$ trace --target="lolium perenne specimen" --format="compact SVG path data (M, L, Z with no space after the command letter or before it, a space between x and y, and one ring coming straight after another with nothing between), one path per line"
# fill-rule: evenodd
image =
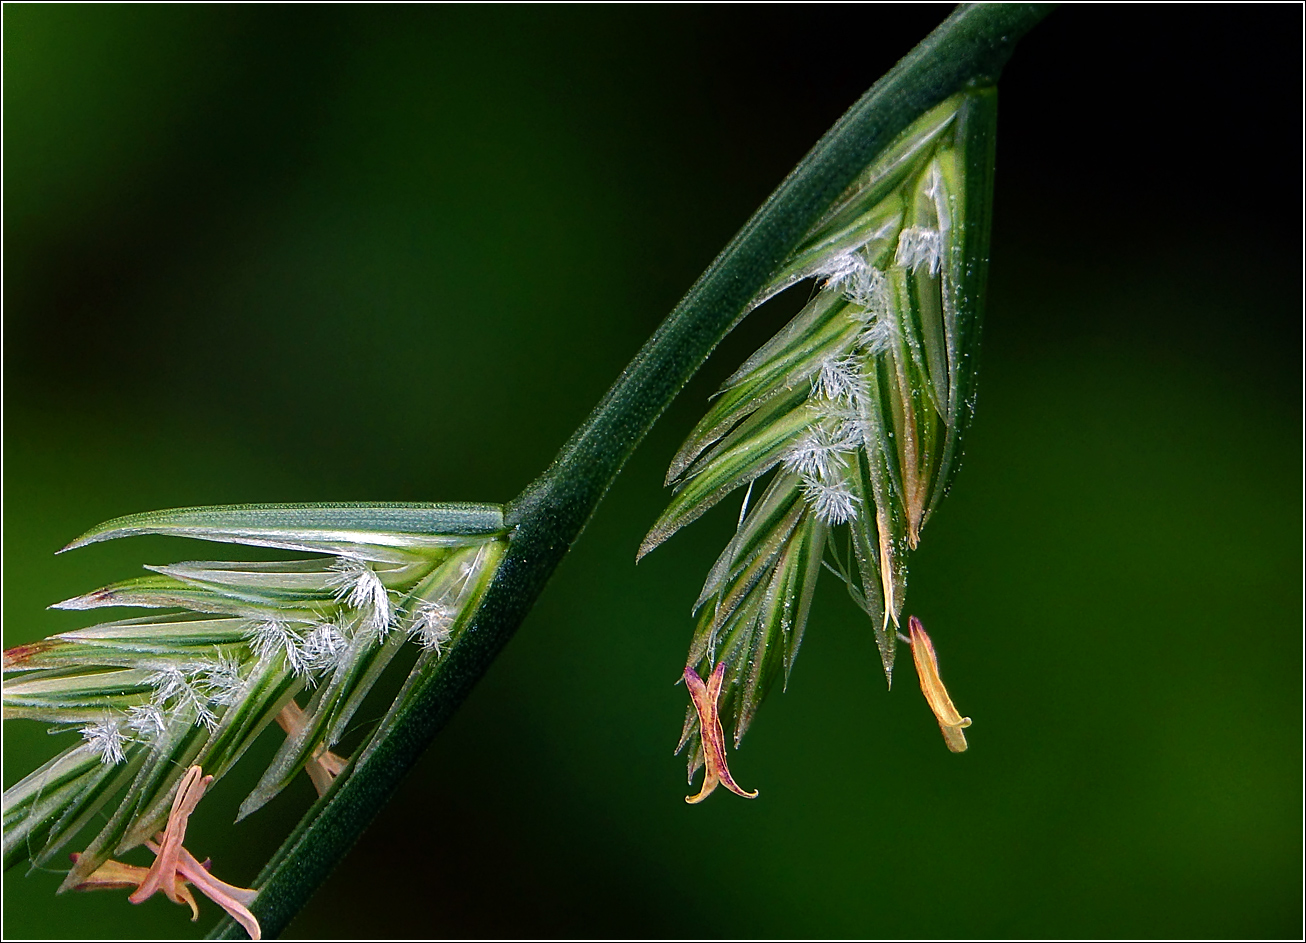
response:
M255 788L239 807L242 818L260 808L304 769L321 794L349 762L331 751L387 665L410 640L422 649L409 679L429 668L465 627L498 567L507 542L502 510L496 505L335 504L331 505L254 505L182 509L129 516L100 525L64 549L137 534L160 534L314 554L312 558L278 562L190 562L146 567L152 572L55 605L75 611L124 606L170 610L162 614L98 624L4 652L3 717L36 719L80 732L79 741L3 793L5 865L30 858L34 867L49 863L106 805L115 804L104 827L79 854L60 890L124 887L124 866L110 859L143 844L172 847L154 836L177 830L178 802L191 789L190 810L210 783L226 774L267 726L276 720L287 736ZM405 701L406 686L378 728L384 730ZM158 885L173 901L192 903L168 881ZM204 891L203 876L187 878Z
M162 534L299 553L295 560L177 562L57 605L77 611L127 605L155 611L145 617L105 622L5 651L4 717L39 720L71 734L72 745L4 793L4 863L48 867L58 853L72 851L73 865L60 890L126 889L135 903L159 893L196 912L195 888L233 918L218 934L278 935L360 834L517 628L642 438L712 349L748 311L786 289L816 290L799 315L737 370L671 464L673 499L640 548L641 557L736 489L746 488L736 532L711 570L695 607L700 616L681 677L691 695L679 748L689 748L689 774L707 767L695 804L719 787L752 798L727 768L727 726L737 747L770 686L794 666L819 572L830 568L870 619L885 675L891 679L898 640L910 641L921 688L950 750L963 751L967 726L944 686L934 645L914 616L901 634L908 556L953 479L975 403L975 364L986 274L997 78L1019 39L1051 9L1045 4L965 4L875 84L813 148L698 280L540 476L509 504L246 505L161 511L115 519L66 547L137 534ZM253 814L304 770L320 796L249 889L223 883L184 846L187 824L206 793L274 723L283 734L278 750L238 813ZM415 665L381 720L349 754L344 737L382 673L410 640L418 650ZM148 869L114 859L142 844L156 856Z
M666 478L677 494L639 547L641 557L738 488L747 486L736 532L714 565L693 608L698 616L684 671L692 696L677 751L688 749L688 777L707 764L701 799L720 781L742 795L725 768L725 744L714 743L721 717L729 717L737 747L771 686L782 675L787 681L802 640L815 585L823 567L833 570L871 622L885 675L892 680L910 553L952 482L975 405L975 373L986 273L992 191L996 90L988 88L956 94L918 118L835 202L753 302L754 306L807 279L815 279L816 293L791 322L739 367L673 459ZM698 690L706 676L716 680L712 698ZM756 501L752 491L770 473Z

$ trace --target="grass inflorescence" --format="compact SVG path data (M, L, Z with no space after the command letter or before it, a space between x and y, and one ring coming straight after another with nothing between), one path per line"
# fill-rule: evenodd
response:
M168 534L318 554L310 559L276 562L192 562L146 567L153 572L56 604L56 608L84 610L123 606L165 610L160 614L99 624L5 651L4 717L36 720L79 729L82 739L3 793L5 866L30 857L36 867L50 861L105 807L113 808L107 822L77 859L62 888L81 886L108 859L146 842L164 825L181 776L193 765L220 779L274 719L288 734L258 783L240 807L241 818L259 809L306 767L320 791L344 764L330 753L380 675L410 637L423 649L413 672L422 672L455 642L497 569L506 541L502 510L492 505L371 505L244 506L166 511L109 521L69 546L143 533ZM403 699L402 694L378 729L384 731Z
M776 678L789 676L803 636L815 585L823 567L835 571L872 624L886 678L892 679L907 577L907 558L957 470L964 434L974 412L977 348L987 264L996 91L986 87L954 95L921 116L848 187L754 300L754 306L787 289L814 281L814 296L793 319L732 375L671 463L666 482L677 492L640 547L641 557L735 490L747 486L736 533L713 566L694 608L698 617L686 664L704 677L725 664L718 714L733 718L733 739L737 747ZM678 749L689 748L689 777L704 763L700 712L689 708Z

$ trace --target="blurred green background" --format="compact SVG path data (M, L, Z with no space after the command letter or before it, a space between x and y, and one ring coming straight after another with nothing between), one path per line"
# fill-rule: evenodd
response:
M1003 81L992 276L979 413L961 475L912 562L908 607L931 631L957 705L975 719L967 755L949 755L908 667L886 694L868 623L829 577L823 582L789 692L772 695L731 768L757 802L722 794L691 808L676 744L686 699L678 679L700 582L734 524L725 506L634 567L636 545L665 502L664 466L720 381L794 310L784 299L751 317L721 347L645 442L517 636L363 839L288 932L297 936L986 937L1300 937L1302 871L1300 8L1063 8L1022 42ZM87 623L43 607L156 563L210 556L213 550L155 537L52 554L90 525L123 513L178 505L309 500L508 500L540 470L682 293L795 162L858 95L946 15L948 7L690 8L5 6L4 11L4 645ZM136 909L118 893L51 896L60 877L14 869L3 880L6 937L167 937L209 930L218 913L206 900L198 925L159 896ZM191 825L189 845L230 882L249 882L312 799L306 781L234 828L234 809L260 772L254 756L218 785ZM32 722L5 724L5 785L60 746Z

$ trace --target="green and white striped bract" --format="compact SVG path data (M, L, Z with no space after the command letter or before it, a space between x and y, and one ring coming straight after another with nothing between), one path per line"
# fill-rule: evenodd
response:
M712 569L694 608L699 617L686 664L705 676L722 660L727 665L719 716L733 716L736 746L782 667L786 681L799 648L816 581L829 549L854 601L870 615L884 670L890 681L906 584L906 557L953 480L975 404L975 366L986 276L992 189L996 89L984 88L955 95L924 114L875 159L818 222L753 304L815 278L816 294L794 319L734 372L671 463L666 480L677 493L640 546L641 557L739 487L748 486L737 532ZM702 763L697 716L690 708L679 747L690 746L690 777ZM852 554L840 558L833 535L846 527ZM774 473L755 501L752 492L766 474Z
M144 842L164 825L177 780L193 764L220 778L293 699L307 693L302 730L286 739L239 813L244 818L278 793L309 761L339 740L375 682L406 641L412 638L422 649L409 682L458 640L498 567L508 541L501 508L493 505L336 504L332 505L255 505L185 509L130 516L103 524L64 549L135 534L164 534L317 554L314 558L282 562L193 562L147 567L153 572L56 605L65 609L135 606L166 611L149 617L104 623L5 651L4 719L29 718L80 730L80 741L3 793L5 867L30 856L36 867L50 860L113 800L117 804L64 883L64 889L82 882L104 861ZM407 684L378 729L387 728L409 690Z

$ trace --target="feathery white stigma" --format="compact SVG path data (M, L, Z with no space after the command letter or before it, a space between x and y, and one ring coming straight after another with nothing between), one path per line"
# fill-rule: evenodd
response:
M804 498L817 516L823 521L832 525L844 524L856 518L859 499L850 491L846 482L840 477L832 481L822 480L812 477L805 477L802 484Z
M244 681L240 674L240 663L228 654L220 652L214 661L203 669L203 684L212 701L222 705L230 705L239 702L244 689Z
M868 266L845 288L845 295L856 307L849 309L849 317L866 326L857 339L857 346L861 348L863 353L873 355L881 353L889 348L896 336L894 303L889 283L882 272L872 266Z
M287 664L295 675L301 675L307 667L302 649L303 639L286 623L274 617L255 624L246 636L254 653L260 661L266 662L284 653Z
M872 265L865 265L850 278L846 280L843 286L845 296L849 301L866 311L851 315L858 320L868 320L878 316L887 308L887 286L883 273Z
M893 344L897 337L896 326L891 315L887 312L874 319L858 337L858 344L867 354L876 355L887 351Z
M840 290L851 281L855 281L868 266L864 259L858 253L850 252L833 258L826 262L815 274L819 277L824 279L822 286L824 290Z
M895 264L914 270L926 265L931 276L937 275L940 262L941 244L940 235L938 230L921 227L905 227L900 234L895 260Z
M124 761L125 757L123 749L124 738L116 721L107 720L84 727L80 731L83 738L100 758L102 764L115 765Z
M865 444L864 424L857 412L851 410L849 415L840 416L833 437L837 449L841 452L854 452ZM860 409L869 399L868 392L864 388L858 391L858 397L856 401L856 408Z
M194 676L206 669L207 665L201 664L184 667L168 666L156 672L146 680L155 690L153 703L161 709L184 709L188 707L195 711L196 722L212 730L216 725L216 716L208 705L209 697L202 693L194 682Z
M828 431L824 425L818 424L805 433L783 457L782 461L786 470L807 477L831 478L837 476L847 464L841 452L846 451L845 444L839 436Z
M335 598L363 614L363 624L378 631L382 636L390 629L393 613L388 593L380 578L366 562L355 558L343 557L331 566L337 573L328 579L328 585L337 587Z
M833 401L853 401L864 382L861 376L859 358L850 355L840 358L828 357L822 361L816 374L811 381L813 395Z
M410 635L416 639L423 649L440 654L443 645L448 642L457 610L441 601L423 601L416 611L412 625L409 630Z
M126 726L145 740L152 740L162 735L167 727L162 711L155 704L147 704L128 708Z
M305 665L310 670L334 669L339 663L349 644L348 639L341 626L335 623L323 623L315 626L306 637L301 649Z

